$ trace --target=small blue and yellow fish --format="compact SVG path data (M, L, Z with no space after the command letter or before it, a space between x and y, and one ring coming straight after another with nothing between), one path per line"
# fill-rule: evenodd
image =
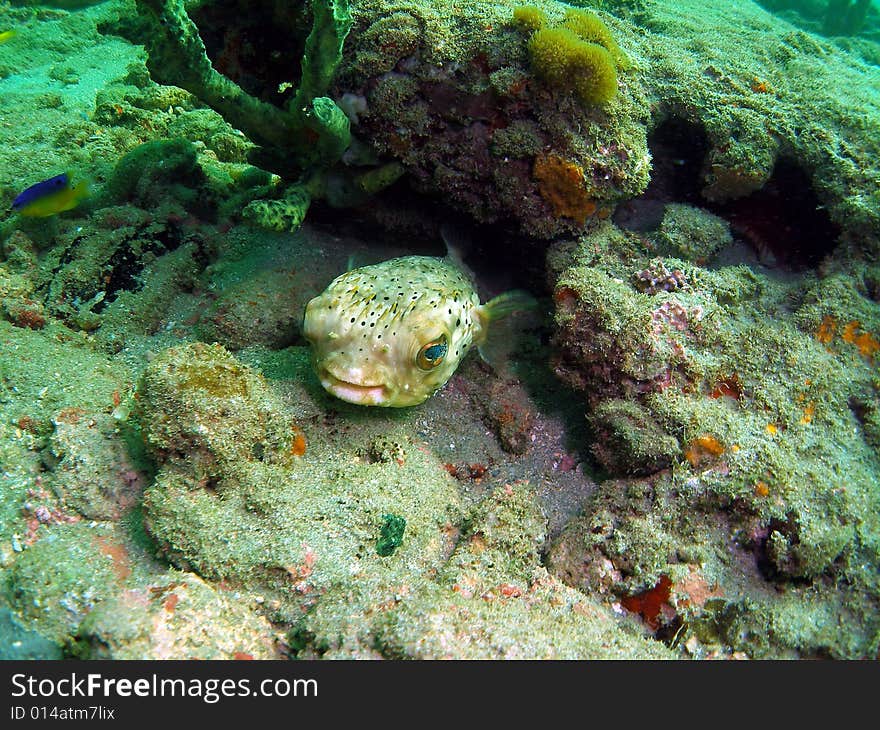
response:
M73 184L69 173L63 173L30 186L18 195L13 202L12 209L24 216L31 217L46 217L75 208L83 199L89 195L89 186L87 181L82 180Z
M17 30L8 30L0 32L0 44L4 43L11 39L17 35Z
M311 300L306 307L303 331L312 348L315 369L325 390L347 402L364 405L399 407L416 405L425 401L448 381L471 346L485 341L490 323L513 312L533 306L535 301L525 292L511 291L482 305L472 283L452 260L423 256L407 256L352 270L336 278L323 293Z

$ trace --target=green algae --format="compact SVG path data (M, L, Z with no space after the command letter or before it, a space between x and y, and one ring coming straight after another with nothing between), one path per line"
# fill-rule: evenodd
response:
M382 524L376 544L376 553L382 557L387 557L393 555L396 549L402 544L406 525L406 519L400 515L390 514L386 514L382 516Z

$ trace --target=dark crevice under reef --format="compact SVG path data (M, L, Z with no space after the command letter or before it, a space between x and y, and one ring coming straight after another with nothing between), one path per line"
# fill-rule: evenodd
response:
M833 253L841 231L834 223L819 200L807 171L791 157L782 156L778 159L768 180L761 188L750 194L721 202L707 200L702 193L705 177L705 158L710 146L702 126L673 115L657 126L648 140L652 156L652 177L646 191L640 196L621 205L614 217L615 222L629 230L646 231L658 228L668 203L683 203L704 208L728 222L735 240L743 241L752 249L762 264L795 272L817 268L825 257Z

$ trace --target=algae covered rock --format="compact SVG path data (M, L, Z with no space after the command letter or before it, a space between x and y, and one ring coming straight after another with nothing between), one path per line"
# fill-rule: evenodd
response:
M235 360L222 346L196 343L164 351L153 360L143 373L139 390L142 407L142 421L148 447L160 465L173 467L198 483L232 476L237 468L250 462L285 465L291 463L294 457L291 447L296 432L293 423L259 374Z
M309 429L297 426L286 408L254 370L239 363L221 347L198 344L166 350L149 365L142 380L143 422L148 445L160 466L154 484L145 492L145 523L163 553L179 566L196 571L205 578L237 581L273 596L271 611L287 616L315 603L332 587L382 576L387 580L422 580L427 570L436 570L448 547L448 526L458 513L458 495L453 481L435 457L415 447L409 438L399 439L401 459L368 463L317 443L311 445ZM377 549L388 514L404 519L407 525L397 548L384 556Z
M640 475L644 478L603 482L585 506L584 516L571 522L550 548L547 565L553 574L584 592L612 592L636 608L663 595L671 615L652 619L654 632L679 633L681 641L710 642L757 656L785 655L796 647L806 656L824 653L852 658L872 655L878 634L877 621L864 622L880 601L876 576L878 508L873 420L880 321L866 264L829 260L819 272L788 272L789 279L742 265L702 269L682 261L650 259L635 239L608 226L553 250L549 264L556 281L556 374L584 395L593 455L614 476ZM681 256L710 256L730 232L695 208L671 208L662 231L685 230L682 221L697 222L688 240L698 240L697 231L715 230L694 250L675 249ZM832 612L847 602L852 629L815 631L793 605L774 611L774 596L779 590L809 596L814 616ZM714 592L712 616L700 617L675 598ZM786 627L759 646L746 639L763 621ZM760 606L764 618L744 620L748 605ZM725 630L725 615L749 631ZM682 625L703 627L689 638ZM694 588L694 572L708 585Z
M561 583L540 566L540 552L546 540L546 519L529 484L499 485L470 511L467 528L435 581L404 581L389 585L367 582L335 586L292 633L292 646L303 658L492 659L674 658L673 652L643 636L635 624L621 623L608 608Z
M50 439L51 454L58 462L54 469L54 486L60 493L65 503L85 517L92 519L117 519L140 499L146 480L146 475L133 461L126 443L121 436L118 422L112 416L105 414L93 414L68 410L57 414L53 421L55 429Z
M217 342L234 351L253 346L261 346L275 350L290 346L300 337L302 320L306 303L320 292L325 282L338 274L338 258L326 254L327 238L316 239L308 232L301 232L295 237L258 231L248 226L233 227L222 237L220 257L205 269L201 284L207 292L216 293L214 299L198 316L196 331L200 339Z
M199 336L207 341L219 342L231 350L236 350L252 345L263 345L272 349L279 349L291 344L299 334L304 304L301 290L295 287L292 272L264 269L222 290L218 297L200 319L197 328Z
M686 260L701 263L705 263L715 254L733 241L729 223L723 219L710 213L704 209L682 204L667 204L657 236L658 244L669 249L673 255Z
M79 522L71 524L56 525L43 537L18 555L9 573L8 593L28 627L59 643L63 643L65 638L75 633L82 620L97 606L113 597L122 589L125 573L120 571L111 552L106 549L113 532L107 528Z
M173 572L153 584L124 592L92 611L80 626L73 643L72 652L78 659L203 659L279 659L279 651L271 625L242 602L213 588L195 575Z
M637 628L620 624L606 607L561 584L542 570L537 570L532 580L521 593L513 590L482 598L465 598L454 592L427 592L404 601L399 610L381 615L377 638L387 657L419 659L539 659L574 660L614 658L643 659L675 659L675 654L663 645L640 634Z
M486 595L509 589L518 583L520 592L530 582L533 571L540 563L540 552L546 539L547 521L540 508L534 489L526 483L495 488L473 511L469 521L470 529L463 535L443 570L443 577L465 596Z
M589 15L560 3L540 3L549 26L531 35L514 21L514 2L463 4L452 15L443 6L390 4L384 0L365 0L352 7L353 25L336 81L337 92L364 98L366 108L353 131L385 158L402 163L408 184L420 193L439 197L481 223L513 222L528 235L547 240L563 232L581 230L595 219L607 217L620 200L639 194L648 183L650 167L646 127L649 108L638 74L624 62L620 47L634 41L626 27L611 17L595 18L593 29L604 27L603 42L592 36L587 43L585 25L572 19Z
M634 394L652 387L662 376L676 356L667 341L653 337L652 307L647 297L638 293L628 284L598 268L590 267L572 267L559 279L554 296L557 307L557 331L555 336L558 352L555 368L556 373L574 388L585 391L590 401L597 402L603 398Z
M680 453L680 444L674 436L667 433L648 411L635 402L618 399L603 402L590 412L589 419L594 431L595 441L591 449L600 464L612 473L651 474L669 466Z
M169 198L174 198L186 204L193 204L196 200L198 190L204 181L204 175L198 165L196 151L192 143L183 137L147 142L130 151L117 162L106 188L105 195L107 200L119 203L129 202L145 207L149 207Z
M108 339L125 337L119 330L150 332L155 331L177 292L192 286L210 253L211 245L198 231L184 231L180 225L179 208L176 215L163 216L127 205L103 208L95 213L89 226L72 228L59 237L58 244L43 260L40 285L48 289L49 311L74 327L93 332L106 322L110 323Z

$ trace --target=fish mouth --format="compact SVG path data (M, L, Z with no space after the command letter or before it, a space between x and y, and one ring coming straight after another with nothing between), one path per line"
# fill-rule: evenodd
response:
M322 386L329 392L338 398L350 403L362 405L384 405L390 398L390 389L385 384L366 384L356 383L339 378L322 367L319 376Z

